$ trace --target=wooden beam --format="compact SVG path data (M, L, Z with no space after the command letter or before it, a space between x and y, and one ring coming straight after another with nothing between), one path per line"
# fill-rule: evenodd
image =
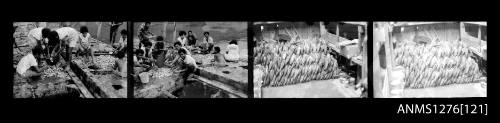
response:
M363 78L367 78L368 72L368 57L367 53L368 47L367 49L368 45L368 39L366 39L367 37L367 28L368 27L364 26L365 30L364 29L364 34L361 39L361 40L363 43L362 59L363 63L362 68L362 74Z
M482 40L481 37L481 26L479 24L478 29L478 34L477 38L481 40Z
M463 36L467 35L466 34L465 28L465 24L462 22L460 22L460 26L459 31L460 32L459 35L459 40L462 41L463 40Z
M358 28L358 35L357 33L358 37L358 40L361 40L361 35L362 27L361 26L357 26Z
M100 36L102 28L102 22L95 22L98 24L97 37L95 38L100 39Z
M340 34L339 28L340 30L339 25L341 23L336 23L336 29L337 41L340 42L340 35L339 32Z
M163 39L166 39L167 33L167 28L168 22L164 22L163 25L163 35L161 35L165 38Z
M464 23L473 24L483 26L487 26L487 22L462 22Z
M275 38L278 42L279 40L279 26L277 23L276 26L272 27L274 28L274 40Z
M174 22L174 27L173 25L174 30L172 35L173 35L172 39L173 37L172 42L172 43L176 42L176 37L175 39L176 35L176 22Z
M482 26L478 25L478 36L477 36L479 40L478 45L479 43L479 48L478 49L482 50L481 45L482 45L481 42L482 44L481 33L481 27ZM482 52L482 51L481 50L481 52Z
M399 23L395 23L393 26L399 27L400 26L412 26L423 25L432 24L436 24L451 23L456 23L454 22L397 22Z
M325 35L327 31L325 26L324 23L325 22L321 22L319 23L320 27L320 37L324 36Z
M386 40L384 41L385 43L385 49L386 63L387 81L388 79L387 83L384 83L384 87L389 87L391 81L392 71L392 43L391 38L393 37L390 37L392 31L391 31L393 27L387 26L389 27L385 27ZM390 89L384 91L387 91L383 93L385 93L385 95L389 95Z
M348 22L342 22L347 24L358 25L365 26L368 24L365 22L352 22L346 21Z

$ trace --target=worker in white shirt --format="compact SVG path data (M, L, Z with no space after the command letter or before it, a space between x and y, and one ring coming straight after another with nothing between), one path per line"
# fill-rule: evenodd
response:
M94 52L95 52L91 45L89 41L91 37L89 31L88 33L88 28L86 26L82 26L81 28L80 26L80 32L79 37L80 39L78 44L77 45L77 50L78 54L83 54L87 59L91 58L91 62L93 65L93 67L98 67L95 64Z
M120 35L119 41L113 44L113 47L115 47L115 49L119 50L117 51L124 50L122 49L126 46L127 40L127 32L128 34L127 30L124 29L120 31L121 37Z
M73 49L76 49L77 43L77 42L79 39L79 32L73 28L69 27L63 27L56 30L56 31L58 34L61 41L61 42L66 44L66 61L69 62L71 61L72 57L72 53ZM65 68L69 70L69 65Z
M48 50L46 50L47 45L48 41L48 39L47 38L51 30L48 28L41 27L33 29L28 32L28 45L30 45L30 47L34 47L38 50L44 51L40 53L40 56L36 56L34 57L47 56L48 54Z
M174 58L171 60L167 60L166 63L170 66L175 66L179 65L182 61L183 60L180 56L178 52L181 48L182 49L187 52L184 54L191 55L191 53L186 49L188 48L182 47L180 42L175 42L174 45L174 49L173 49L176 54L173 54ZM167 54L170 55L172 54Z
M237 41L235 40L231 40L233 41L230 41L228 46L227 47L227 53L226 51L225 57L226 61L231 62L237 62L239 59L239 48L237 44Z
M183 88L185 85L185 83L190 75L194 73L195 73L197 66L194 58L190 57L192 56L186 53L188 52L184 49L179 49L178 52L179 55L181 60L183 61L182 69L178 71L177 71L182 78L179 79L181 80L176 81L176 85L174 88L174 90L177 90Z
M180 42L182 46L186 46L187 42L187 36L186 38L187 35L185 31L180 31L179 34L179 38L178 36L177 41L179 41Z
M41 52L38 50L34 50L33 51L34 47L29 47L30 51L24 56L21 59L18 63L16 68L16 72L22 77L31 79L35 77L39 77L41 76L41 72L47 68L48 67L46 67L39 69L38 66L39 65L37 59L33 56L35 55L39 55Z

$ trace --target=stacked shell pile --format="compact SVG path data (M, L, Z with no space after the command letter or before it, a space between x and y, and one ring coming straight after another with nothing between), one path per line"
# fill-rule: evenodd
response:
M301 36L304 34L290 33L287 31L291 38L291 40L285 43L279 43L275 41L261 41L254 49L255 64L262 66L263 73L261 87L276 87L297 84L307 82L313 80L323 80L332 79L338 75L340 71L337 67L337 62L335 58L329 54L328 49L327 42L314 36Z
M64 71L62 67L54 66L48 66L49 68L44 70L41 77L43 78L56 77L66 79L70 79L69 75Z
M429 44L421 45L423 44L415 44L405 43L394 50L396 64L402 66L406 69L404 78L405 88L423 88L440 86L453 84L472 83L481 76L478 65L472 56L473 54L464 43L456 41L442 41L440 42L433 42Z

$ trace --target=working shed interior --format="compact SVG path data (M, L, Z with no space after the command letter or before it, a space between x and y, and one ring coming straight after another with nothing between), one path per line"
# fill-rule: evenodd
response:
M486 23L449 22L381 22L374 26L374 64L374 89L375 97L391 97L395 98L404 97L486 97L486 41L481 39L486 39L486 33L482 33L486 27Z
M360 51L358 45L351 48L344 48L352 44L358 44L358 41L352 41L343 37L332 34L328 32L324 22L256 22L253 26L255 35L254 40L255 44L254 51L254 97L261 98L309 98L314 97L318 98L333 97L366 97L366 88L362 87L362 83L366 83L366 78L356 78L361 76L361 67L363 63L361 52L353 53L351 49L356 49ZM345 22L335 22L337 23L348 24ZM356 25L356 30L361 25ZM358 59L357 62L351 59ZM345 45L340 46L343 42ZM346 35L350 32L346 31Z

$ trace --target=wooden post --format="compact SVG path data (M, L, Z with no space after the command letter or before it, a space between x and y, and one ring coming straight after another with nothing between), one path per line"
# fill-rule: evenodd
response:
M102 27L102 22L96 22L96 24L98 24L97 36L96 39L100 40L100 36Z
M362 74L363 78L367 78L368 70L368 57L367 53L368 53L367 51L368 39L366 39L368 34L367 33L367 27L365 26L364 34L361 39L362 39L363 44L362 59L363 63L362 68Z
M481 49L481 41L482 43L481 34L481 25L478 25L478 36L477 36L479 40L479 48L477 49Z
M363 43L363 38L361 36L361 27L360 25L356 26L358 27L358 35L357 33L358 39L358 52L356 54L362 53L364 49L363 50L364 41ZM364 76L363 74L364 70L363 71L364 62L363 62L359 65L361 65L361 73L360 71L361 75L358 77L360 81ZM361 54L362 56L363 58L363 54Z
M373 90L373 97L376 98L385 98L383 92L384 88L383 90L384 83L383 79L381 79L380 73L384 71L382 71L380 60L381 61L379 53L381 49L380 46L382 41L384 41L385 40L381 37L385 36L382 34L386 34L382 25L381 22L373 22L373 34L372 38L373 44L372 42L373 50L372 54L373 58L372 63L372 68Z
M326 34L327 30L326 32L326 26L325 28L324 22L320 22L319 25L320 23L320 37L321 37Z
M390 87L390 85L392 74L392 47L391 34L392 26L386 26L385 29L386 38L385 43L386 63L387 81L388 79L387 83L384 83L384 87ZM390 89L386 89L387 92L383 92L387 95L390 95L389 92Z
M167 33L167 28L168 22L164 22L163 25L163 35L161 35L165 38L163 39L166 39Z
M459 33L460 31L459 36L459 40L462 41L463 40L463 36L467 35L466 34L465 30L465 26L463 22L460 22L460 26Z
M176 35L176 22L174 22L174 28L173 26L174 30L172 35L174 36L172 38L174 39L172 39L173 43L177 41L175 40L176 38L175 39Z
M275 27L274 25L274 39L278 41L279 41L279 25L277 22Z
M359 24L358 26L358 40L361 40L361 34L362 28Z
M340 40L340 36L342 36L338 33L340 33L339 28L339 24L341 23L336 23L336 33L338 40L337 38L338 43Z

